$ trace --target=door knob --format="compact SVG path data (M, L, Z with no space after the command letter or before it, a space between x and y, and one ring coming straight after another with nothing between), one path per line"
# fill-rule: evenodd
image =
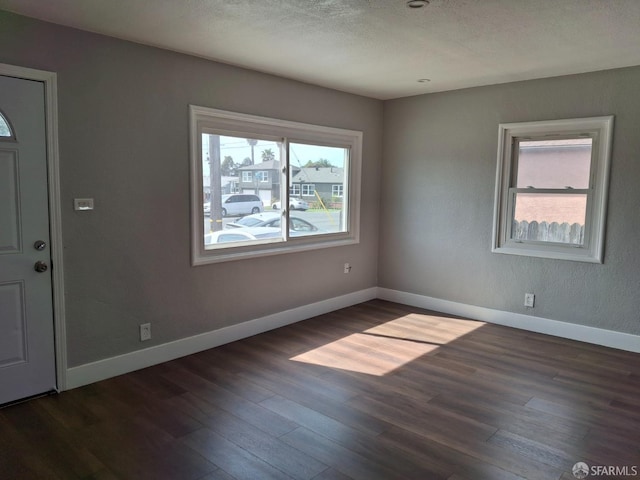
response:
M48 268L47 264L45 262L41 261L37 261L34 266L35 271L41 273L46 272Z

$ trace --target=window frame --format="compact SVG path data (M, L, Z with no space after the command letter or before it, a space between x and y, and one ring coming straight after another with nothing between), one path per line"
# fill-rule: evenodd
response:
M343 196L343 185L341 184L332 184L332 198L342 198ZM336 191L338 192L336 195Z
M500 124L499 130L492 242L492 252L507 254L595 263L603 263L606 214L613 131L614 117L610 116ZM515 192L523 189L517 189L515 183L517 175L517 155L515 149L520 141L578 138L587 136L593 138L589 189L568 191L567 194L587 191L587 201L584 237L584 243L580 245L524 240L512 240L511 234ZM536 189L532 193L544 193L546 189Z
M309 250L356 244L360 242L360 194L363 132L323 126L240 113L193 105L189 105L191 197L191 262L193 266ZM293 237L289 236L288 220L289 208L281 208L282 215L288 221L282 222L283 239L277 242L266 240L245 243L225 248L205 249L204 234L202 151L202 133L226 135L230 134L255 138L280 138L285 146L281 171L281 206L288 206L290 197L288 173L292 166L288 157L288 144L293 143L304 143L321 146L344 148L349 150L349 160L344 167L348 169L347 184L344 189L348 210L343 212L345 231Z

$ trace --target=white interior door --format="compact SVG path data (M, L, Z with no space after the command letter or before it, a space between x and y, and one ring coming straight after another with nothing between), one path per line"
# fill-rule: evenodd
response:
M54 334L50 253L44 82L0 76L0 404L50 391L56 387Z

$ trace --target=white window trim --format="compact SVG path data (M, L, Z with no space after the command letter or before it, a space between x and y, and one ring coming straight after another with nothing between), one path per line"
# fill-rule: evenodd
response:
M343 197L343 185L341 184L333 184L332 187L332 197L341 198ZM336 191L338 192L336 195Z
M497 161L492 246L492 252L507 254L597 263L603 263L606 214L613 130L613 116L532 122L500 124ZM593 137L591 173L591 186L593 193L587 207L584 245L578 246L539 242L525 242L515 241L508 238L510 229L510 212L511 204L509 195L513 174L514 153L513 149L514 139L530 137L552 139L555 135L560 137L587 134Z
M360 235L360 190L361 180L362 132L244 114L198 106L189 105L190 142L191 214L191 246L193 266L250 258L355 244L359 243ZM288 232L284 233L287 241L244 244L222 249L204 249L203 188L201 152L201 133L206 129L224 132L231 132L235 135L245 135L253 139L256 135L286 139L290 143L308 143L346 148L350 150L348 181L344 186L344 192L349 210L345 214L346 231L334 233L288 238ZM288 185L286 169L283 167L281 185ZM288 204L289 189L287 187L283 193L287 198L283 200L283 206ZM288 209L282 209L283 215L289 215Z
M245 183L249 183L253 181L253 178L252 171L242 171L242 182Z

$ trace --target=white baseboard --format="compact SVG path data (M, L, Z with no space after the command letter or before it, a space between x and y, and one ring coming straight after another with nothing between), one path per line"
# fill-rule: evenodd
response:
M482 321L599 345L640 353L640 336L538 317L475 306L390 289L374 287L334 298L299 307L209 332L67 369L66 374L66 389L71 389L161 363L212 348L336 310L377 298L403 304Z
M300 321L376 298L378 289L374 287L334 298L299 307L209 332L94 362L71 368L66 371L66 389L71 389L116 376L212 348Z
M385 288L378 288L378 298L394 302L482 321L550 335L633 352L640 353L640 336L544 318L464 304Z

